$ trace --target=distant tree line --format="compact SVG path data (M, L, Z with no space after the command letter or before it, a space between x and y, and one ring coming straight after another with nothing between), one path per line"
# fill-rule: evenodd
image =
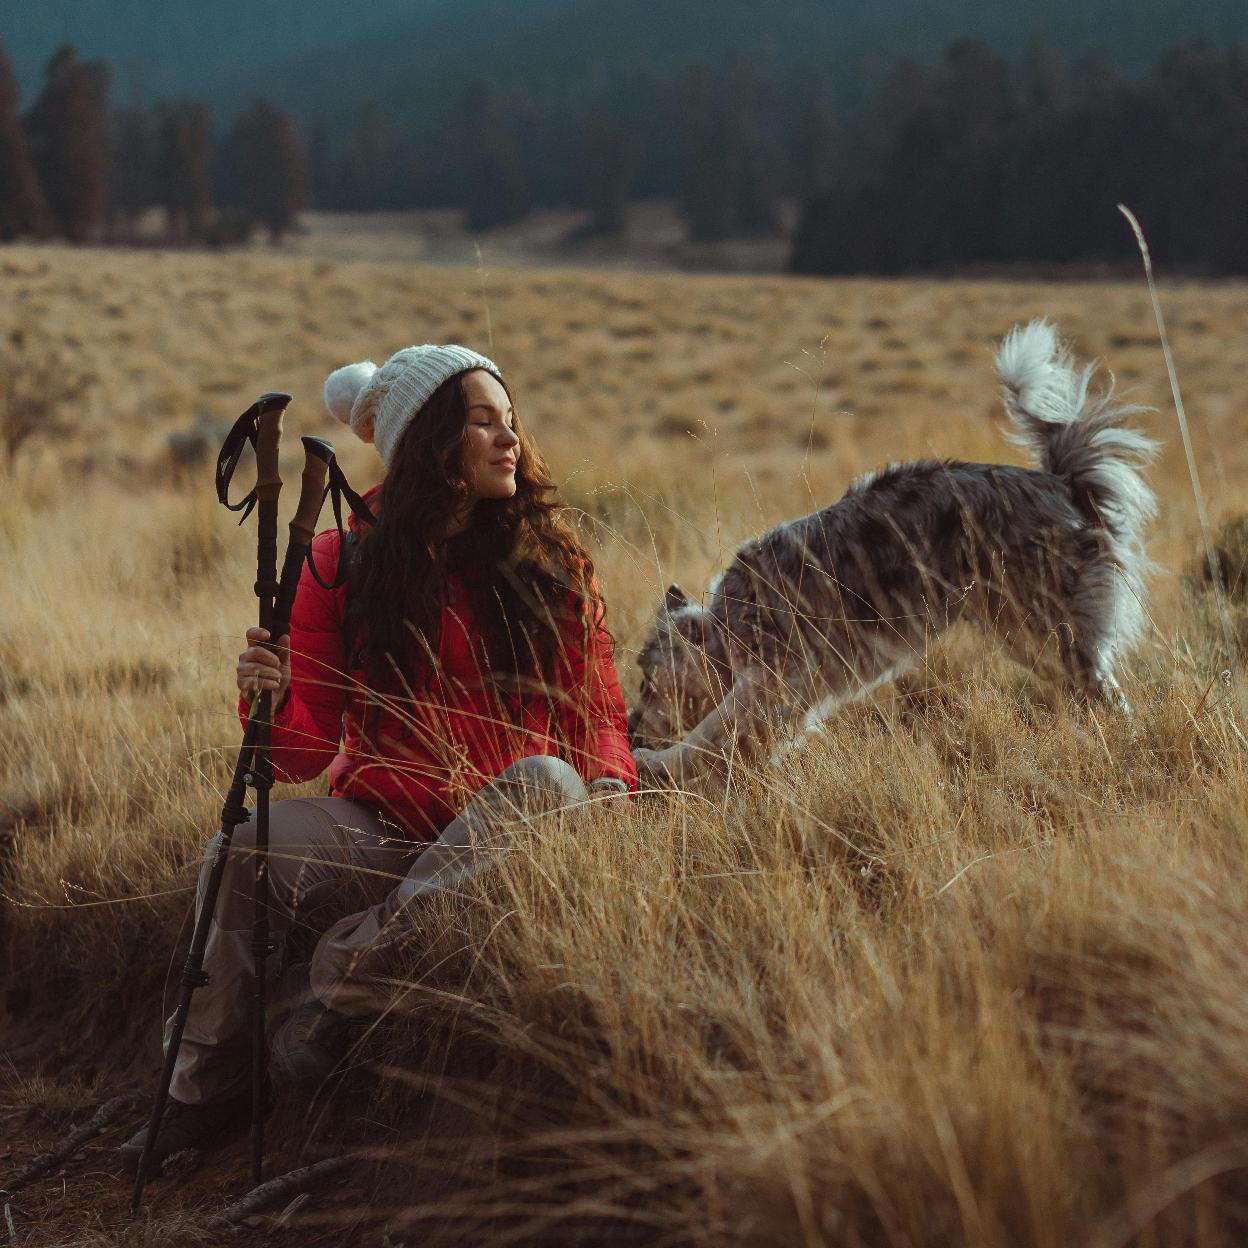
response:
M279 240L307 204L307 153L294 117L259 97L236 120L222 140L217 137L210 107L192 100L165 100L148 109L137 106L112 110L108 102L110 72L103 62L81 62L73 46L65 45L49 61L42 90L25 113L19 114L17 89L7 56L0 47L0 242L26 236L121 242L132 240L139 217L153 206L165 209L169 235L176 241L234 242L261 225Z
M371 103L335 150L327 135L313 198L326 207L455 207L465 209L469 228L482 229L520 219L538 207L577 204L589 210L588 233L612 234L625 227L629 201L643 197L675 198L695 243L775 232L781 200L796 200L801 208L791 267L800 272L897 272L971 265L1100 263L1132 259L1134 242L1114 205L1126 201L1143 219L1155 248L1173 264L1211 272L1248 272L1248 45L1223 51L1199 42L1173 47L1147 73L1129 78L1106 52L1093 52L1067 65L1049 40L1037 36L1013 65L980 40L958 39L931 68L904 59L883 72L864 105L849 114L836 106L836 84L813 68L791 73L773 54L686 65L666 75L642 69L603 75L591 93L540 107L523 93L480 81L468 85L436 135L407 136Z
M1205 271L1248 272L1248 49L1218 51L1203 42L1171 48L1148 73L1130 79L1102 52L1066 65L1051 43L1037 37L1015 66L978 40L956 40L932 68L902 60L881 75L866 104L849 115L836 106L836 84L814 68L791 70L771 52L660 71L644 67L606 71L565 98L534 100L521 88L487 80L466 83L435 130L412 131L370 101L343 125L313 124L306 144L292 115L257 98L222 135L206 105L187 99L109 109L107 68L63 48L51 60L42 92L21 116L11 73L0 50L0 240L26 234L125 240L147 208L162 206L173 239L229 243L262 224L278 239L305 206L361 212L441 207L463 210L469 230L483 230L522 219L538 208L576 204L588 210L587 234L615 235L627 225L629 203L642 197L674 198L696 243L776 232L782 200L801 205L791 267L800 272L892 272L1013 263L1083 263L1126 258L1132 243L1113 205L1124 200L1141 215L1156 251L1172 263Z
M960 40L949 47L934 70L909 63L897 64L845 139L846 157L831 185L808 199L793 247L792 268L811 273L891 273L972 265L1102 263L1135 258L1135 244L1115 206L1123 201L1141 217L1155 254L1175 266L1212 273L1248 273L1248 47L1219 52L1205 42L1174 47L1145 75L1129 81L1101 54L1065 67L1047 42L1036 40L1016 70L980 41Z

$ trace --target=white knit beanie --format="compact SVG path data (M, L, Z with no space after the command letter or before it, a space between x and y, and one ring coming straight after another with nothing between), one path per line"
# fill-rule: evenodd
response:
M379 369L371 360L348 365L331 372L324 384L324 398L329 411L366 442L374 443L387 469L401 433L438 387L453 375L481 367L502 381L501 371L493 361L463 346L426 344L403 348L390 357Z

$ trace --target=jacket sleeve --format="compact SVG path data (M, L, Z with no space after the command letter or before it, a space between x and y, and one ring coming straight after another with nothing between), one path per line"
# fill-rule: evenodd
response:
M271 756L277 781L298 782L314 779L325 769L338 752L348 682L342 628L342 594L319 586L305 563L292 612L290 637L291 682L286 701L273 719ZM316 536L311 550L321 577L331 582L337 567L339 542L337 532L331 529ZM240 697L239 712L244 728L248 717L247 697Z
M628 742L626 708L614 661L612 639L605 626L605 609L595 592L589 607L579 605L571 625L565 632L562 669L561 725L570 753L569 760L587 782L605 775L622 779L632 791L637 786L637 770Z

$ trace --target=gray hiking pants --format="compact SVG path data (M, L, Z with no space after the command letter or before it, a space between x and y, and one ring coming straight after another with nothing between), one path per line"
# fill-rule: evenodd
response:
M586 801L587 791L577 772L561 759L536 755L514 763L481 790L433 842L423 845L403 836L369 808L346 798L294 798L271 804L269 845L270 929L278 948L269 963L275 973L284 944L292 939L316 940L309 971L311 989L323 1005L357 1017L380 1011L394 991L383 977L387 949L410 925L406 920L423 899L451 893L489 868L506 848L508 828L536 816ZM249 1080L255 820L236 828L206 946L204 969L210 981L194 992L170 1091L174 1098L187 1104L214 1101L238 1092ZM197 918L220 835L210 840L200 873Z

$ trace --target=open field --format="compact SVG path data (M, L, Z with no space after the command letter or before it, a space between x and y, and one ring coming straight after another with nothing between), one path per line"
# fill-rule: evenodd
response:
M1162 505L1153 536L1153 632L1125 672L1135 721L1086 715L967 633L951 636L906 682L720 800L672 797L537 830L491 888L417 934L393 1011L361 1042L346 1086L311 1107L281 1106L273 1134L280 1161L348 1146L367 1153L350 1182L297 1211L280 1243L632 1243L674 1245L1236 1245L1248 1234L1247 774L1242 677L1229 664L1207 593L1187 578L1200 538L1146 289L1141 283L1057 285L642 275L581 270L434 268L292 256L209 256L12 246L0 252L2 384L78 390L19 451L0 492L0 840L7 1070L0 1066L0 1169L8 1172L112 1091L147 1089L156 1069L158 1002L238 741L231 667L254 609L254 531L239 532L212 497L211 464L169 437L226 423L264 389L289 389L288 451L304 431L332 437L357 489L376 479L380 461L321 409L320 384L330 367L421 341L462 341L497 358L594 547L627 690L636 686L631 656L668 581L698 592L743 536L837 498L854 474L889 460L933 454L1010 461L991 366L991 348L1014 322L1049 315L1085 358L1103 358L1166 447L1151 476ZM1214 523L1248 512L1248 284L1185 284L1162 294ZM156 1182L150 1218L132 1226L102 1150L13 1198L15 1244L217 1243L202 1225L243 1173L242 1145L215 1154L187 1186ZM1241 645L1248 641L1242 585L1230 602Z
M781 272L787 268L799 205L788 199L777 205L778 227L775 235L698 244L688 241L688 225L680 217L677 204L666 199L631 202L622 234L613 238L584 237L591 220L588 211L569 208L543 209L516 223L480 232L468 231L461 210L431 210L385 213L306 212L300 216L301 231L287 236L279 247L282 254L346 260L412 264L473 265L481 254L486 263L541 267L588 266L635 271L652 269L727 272ZM250 244L254 250L269 250L269 243L259 236Z

